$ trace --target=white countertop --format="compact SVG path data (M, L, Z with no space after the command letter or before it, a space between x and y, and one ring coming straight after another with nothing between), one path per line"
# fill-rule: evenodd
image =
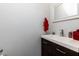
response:
M45 39L55 43L65 47L70 49L76 52L79 52L79 41L75 40L71 38L58 36L59 35L55 35L49 34L51 35L42 35L41 37Z

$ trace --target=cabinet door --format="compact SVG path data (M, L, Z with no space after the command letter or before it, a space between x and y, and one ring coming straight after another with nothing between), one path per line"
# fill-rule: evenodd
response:
M48 49L47 45L42 45L42 53L41 51L43 57L44 56L48 56L48 52L47 54Z
M51 56L55 55L55 48L52 44L52 43L44 39L42 39L42 55L45 56Z
M47 50L48 56L55 56L56 52L54 47L53 46L49 46L48 44L48 49Z
M41 41L41 52L42 56L47 56L48 55L47 50L48 52L48 42L42 38Z
M56 51L54 47L49 45L44 45L43 43L42 48L42 55L45 56L55 56L56 55Z

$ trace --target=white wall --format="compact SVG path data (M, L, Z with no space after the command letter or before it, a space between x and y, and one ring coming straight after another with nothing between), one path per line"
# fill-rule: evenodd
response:
M49 14L49 4L34 4L32 3L28 4L30 3L24 4L15 4L17 3L13 4L8 4L6 3L2 4L4 3L0 4L0 48L4 49L4 54L9 55L15 56L20 55L18 56L23 55L33 55L31 56L36 55L41 55L41 43L40 34L43 34L42 25L43 20L45 16L47 16L49 20L50 17L49 16L50 12Z
M52 20L54 20L54 4L56 3L50 3L50 22L49 20L50 26L50 33L54 32L53 31L52 24Z
M79 14L79 2L77 5L78 11L78 16Z

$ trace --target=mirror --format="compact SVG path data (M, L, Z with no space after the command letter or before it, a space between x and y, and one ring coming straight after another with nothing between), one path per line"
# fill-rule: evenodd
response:
M59 6L55 7L54 12L55 10L55 20L56 20L69 17L70 16L78 15L79 12L78 11L79 7L78 9L78 4L76 3L61 3Z

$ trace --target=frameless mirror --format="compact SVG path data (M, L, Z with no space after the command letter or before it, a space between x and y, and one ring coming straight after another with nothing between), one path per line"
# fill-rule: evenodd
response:
M68 17L71 16L78 15L79 13L78 8L79 10L78 6L79 4L77 3L61 3L59 6L55 7L55 11L54 9L55 15L55 20Z

